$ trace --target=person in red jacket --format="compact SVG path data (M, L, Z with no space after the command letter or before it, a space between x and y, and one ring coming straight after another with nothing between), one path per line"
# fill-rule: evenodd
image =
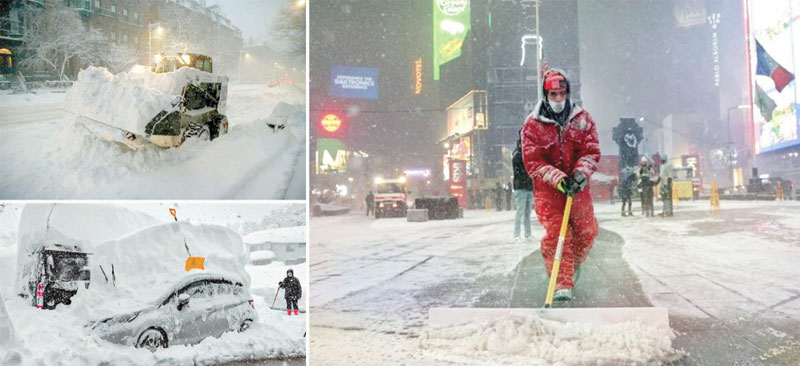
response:
M544 97L525 121L522 134L523 159L526 171L533 178L535 210L539 220L546 232L541 241L540 249L549 276L551 271L567 196L574 196L557 282L554 299L563 301L572 299L572 290L579 274L578 267L587 259L594 240L598 232L598 225L594 213L588 182L600 159L599 143L595 123L588 112L569 100L569 83L563 71L552 69L544 73L543 93Z

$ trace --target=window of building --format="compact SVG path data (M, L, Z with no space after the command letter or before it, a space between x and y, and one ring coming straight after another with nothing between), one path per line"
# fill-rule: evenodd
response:
M117 5L113 4L111 6L111 11L112 13L116 13L116 6Z
M123 8L123 16L127 17L128 15L128 10L125 8Z
M134 12L134 19L137 19L137 21L139 17L138 16L138 12Z
M125 34L124 33L123 38L124 43L126 43L127 45L128 40L128 36L129 35Z
M99 10L100 8L101 10L101 0L95 0L94 5L95 3L95 8Z
M286 244L286 252L293 252L295 248L294 249L294 245L290 244Z
M134 38L134 42L137 46L139 43L139 38L140 37L136 36Z
M110 36L111 40L115 42L116 40L116 33L112 31L111 33L110 31Z

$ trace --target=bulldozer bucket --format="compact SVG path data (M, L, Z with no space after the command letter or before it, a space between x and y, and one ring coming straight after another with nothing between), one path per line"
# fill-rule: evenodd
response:
M560 322L572 322L587 323L597 325L608 325L633 321L646 325L669 328L669 320L667 308L662 307L621 307L617 308L487 308L429 308L429 326L445 326L461 324L481 319L491 320L511 316L528 316Z

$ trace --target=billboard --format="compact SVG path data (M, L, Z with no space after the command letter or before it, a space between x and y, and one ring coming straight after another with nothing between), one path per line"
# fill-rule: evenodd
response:
M378 68L333 66L330 73L330 85L329 96L353 99L364 99L375 100L379 99L379 73Z
M794 74L800 64L800 35L793 34L793 29L800 29L800 7L791 5L791 0L775 0L766 2L748 2L750 70L752 101L752 118L756 153L762 153L800 144L798 137L798 104L800 100L795 88Z
M347 150L347 146L341 141L336 139L318 138L316 145L316 174L342 173L346 172L349 154Z
M460 56L463 43L466 36L470 29L470 0L433 0L433 80L440 80L440 66Z
M475 129L488 129L488 100L487 91L479 90L473 90L446 109L447 117L447 136L452 136L457 133L463 135Z
M449 159L449 175L450 179L449 190L450 195L457 197L460 206L466 208L468 204L467 197L467 180L466 161L459 159Z

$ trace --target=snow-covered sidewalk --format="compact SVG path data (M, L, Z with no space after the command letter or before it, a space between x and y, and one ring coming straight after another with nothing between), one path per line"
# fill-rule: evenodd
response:
M576 291L577 298L566 307L667 306L672 327L677 333L672 346L687 355L678 362L688 365L729 364L736 362L759 365L788 365L800 355L800 330L798 274L800 205L796 202L724 202L721 212L709 213L707 201L678 203L674 218L619 217L619 206L600 201L595 206L602 231ZM428 307L541 307L545 275L537 248L543 230L534 223L535 243L510 243L514 212L467 211L463 220L408 223L403 219L371 220L360 215L313 218L311 224L312 280L311 361L334 365L401 364L408 361L417 364L514 364L513 358L465 353L420 350L420 335L425 333ZM562 361L564 365L602 363L599 352L596 359ZM528 357L525 364L535 364L535 358ZM663 355L664 362L675 356Z

